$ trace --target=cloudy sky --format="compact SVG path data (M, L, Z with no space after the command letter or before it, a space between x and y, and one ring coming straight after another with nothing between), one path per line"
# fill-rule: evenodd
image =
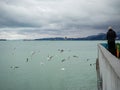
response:
M120 31L120 0L0 0L0 38L13 39L29 39L36 38L55 37L85 37L94 34L102 33L106 33L107 31L108 26L112 26L115 31Z

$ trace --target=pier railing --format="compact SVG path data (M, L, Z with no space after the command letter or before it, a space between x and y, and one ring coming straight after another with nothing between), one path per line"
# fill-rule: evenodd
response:
M120 59L117 58L108 51L103 45L99 44L98 47L98 57L96 65L97 72L98 82L98 90L120 90Z

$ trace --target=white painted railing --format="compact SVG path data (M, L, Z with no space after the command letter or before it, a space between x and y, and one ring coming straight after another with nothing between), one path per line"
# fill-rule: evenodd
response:
M100 76L99 74L100 78L100 80L102 83L102 89L98 89L101 90L120 90L120 59L117 58L113 55L105 48L100 44L98 46L98 55L99 69L100 74L99 72Z

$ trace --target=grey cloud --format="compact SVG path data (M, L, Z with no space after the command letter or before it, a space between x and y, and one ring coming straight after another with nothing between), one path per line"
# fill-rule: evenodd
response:
M95 34L101 32L106 32L107 27L110 25L111 25L118 31L120 24L120 1L118 0L110 0L112 1L106 0L75 0L77 1L71 0L19 0L21 1L15 0L1 0L0 3L0 28L1 32L6 30L3 29L6 28L7 28L6 33L10 30L11 32L15 32L15 34L26 35L38 34L38 36L44 34L48 36L50 35L52 36L56 35L54 36L65 36L65 35L77 37L77 36L90 35L91 33ZM11 30L11 28L15 28L17 30ZM18 29L21 28L23 29ZM25 29L28 28L30 29Z

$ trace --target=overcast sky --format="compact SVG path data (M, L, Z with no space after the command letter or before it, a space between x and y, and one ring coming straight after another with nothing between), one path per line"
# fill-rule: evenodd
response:
M0 0L0 38L13 39L30 39L35 38L54 37L85 37L94 34L102 33L106 33L107 31L108 26L112 26L115 31L120 31L120 0Z

